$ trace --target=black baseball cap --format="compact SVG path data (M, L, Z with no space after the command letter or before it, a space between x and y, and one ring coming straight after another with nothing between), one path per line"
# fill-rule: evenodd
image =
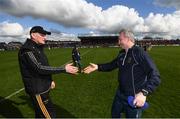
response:
M33 33L40 33L46 35L51 35L51 32L44 30L43 27L39 26L35 26L31 28L30 33L30 34Z

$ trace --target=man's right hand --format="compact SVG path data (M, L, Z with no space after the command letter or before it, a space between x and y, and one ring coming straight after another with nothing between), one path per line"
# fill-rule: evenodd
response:
M78 74L77 71L78 73L78 68L74 66L71 66L74 64L72 63L68 64L66 64L65 67L66 72L69 73L74 74Z
M92 72L97 70L98 69L98 65L93 63L90 63L90 65L86 67L83 71L84 73L88 74Z
M54 81L52 81L51 84L51 89L54 89L55 87L56 86Z

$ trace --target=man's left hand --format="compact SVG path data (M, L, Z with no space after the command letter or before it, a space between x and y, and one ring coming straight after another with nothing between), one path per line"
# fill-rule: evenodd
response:
M142 92L139 92L139 93L135 95L135 100L134 98L133 104L137 106L138 107L143 107L146 101L146 96L144 96Z

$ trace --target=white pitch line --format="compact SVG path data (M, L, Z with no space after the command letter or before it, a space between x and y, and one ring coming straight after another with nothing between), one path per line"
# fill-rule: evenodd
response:
M13 96L24 90L24 88L21 88L21 89L15 92L4 98L0 100L0 103L7 99L8 99Z
M22 88L17 91L4 98L0 100L0 103L6 100L7 99L8 99L17 94L24 90L26 88ZM86 54L92 50L91 48L90 50L89 50L82 54L82 56ZM72 61L73 60L69 60L69 61L59 67L63 66L68 63Z

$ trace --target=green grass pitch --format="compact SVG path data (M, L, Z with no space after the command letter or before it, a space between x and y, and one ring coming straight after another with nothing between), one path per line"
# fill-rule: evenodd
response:
M111 117L111 106L114 95L118 84L117 77L117 70L113 70L115 71L105 73L101 72L95 72L88 75L84 74L80 74L76 76L72 75L65 74L61 74L53 75L53 79L55 80L56 84L56 88L51 91L51 97L56 107L58 117L74 117L81 118L86 117L109 118ZM153 47L149 53L152 58L156 64L160 72L161 76L161 84L153 95L149 96L148 99L150 106L150 108L144 112L143 117L180 117L180 62L180 47L170 47ZM0 102L0 117L6 118L7 117L34 117L34 114L31 103L24 91L24 90L9 98L5 100L4 99L6 97L23 88L23 85L20 74L17 56L17 51L0 51L0 100L4 100ZM97 63L104 63L110 61L118 55L119 48L99 48L85 49L80 49L82 57L82 61L83 67L87 66L90 62ZM67 48L47 50L45 50L48 57L49 61L52 66L60 66L67 62L67 61L71 60L71 50L73 49Z

